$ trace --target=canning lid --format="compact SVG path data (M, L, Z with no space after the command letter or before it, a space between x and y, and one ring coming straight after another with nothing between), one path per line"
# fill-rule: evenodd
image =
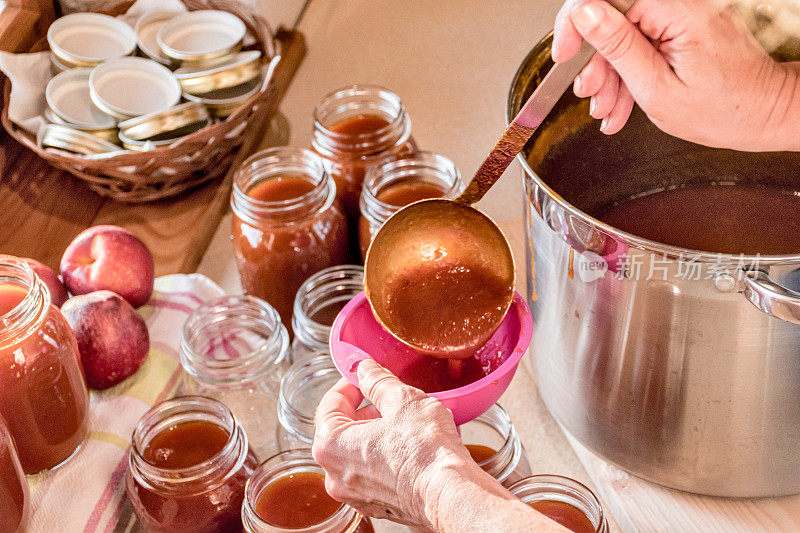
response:
M120 147L90 134L86 132L58 124L48 124L44 127L39 144L43 147L52 147L82 155L89 155L120 151Z
M92 70L89 81L91 99L100 110L120 120L124 120L143 115L160 112L177 104L181 95L180 85L172 74L166 67L148 59L128 57L106 61Z
M183 66L205 66L220 62L230 57L240 49L246 32L246 27L240 19L228 12L215 10L201 10L188 12L177 16L163 24L157 34L157 43L166 56L182 62Z
M69 68L80 67L93 67L110 58L130 55L136 47L136 36L132 28L123 21L109 16L96 13L74 13L57 19L48 27L47 40L52 53L61 65Z
M187 102L166 110L130 119L119 124L120 137L135 141L144 141L158 136L166 135L196 123L207 122L210 117L206 108L202 104L194 102Z
M259 76L262 67L261 60L261 51L249 51L236 54L231 58L219 64L209 67L184 67L177 69L174 73L185 93L200 95L216 90L238 86Z
M64 72L72 68L62 63L55 54L51 51L49 55L51 63L51 74L56 75L59 73Z
M182 138L203 128L213 124L213 119L207 116L204 120L196 121L185 125L181 127L160 133L145 139L134 139L127 136L121 131L119 133L119 139L124 147L131 150L140 151L144 151L153 148L157 148L170 145Z
M184 93L183 97L187 100L205 105L214 117L221 118L226 118L251 97L258 92L261 87L263 80L261 76L259 77L234 87L215 90L200 96Z
M170 66L174 64L174 60L165 55L159 46L157 40L157 34L161 27L168 21L175 17L184 13L180 11L153 11L142 16L136 23L134 30L137 36L137 42L139 50L147 57L157 62L166 66Z
M45 117L49 123L57 124L65 126L88 133L103 140L113 143L119 142L118 135L118 131L116 127L101 129L83 128L70 123L64 120L59 116L47 105L44 112Z
M116 122L112 117L99 110L92 102L90 96L89 81L91 69L85 68L69 69L53 77L48 83L45 90L45 100L51 111L63 121L82 130L102 130L115 128Z

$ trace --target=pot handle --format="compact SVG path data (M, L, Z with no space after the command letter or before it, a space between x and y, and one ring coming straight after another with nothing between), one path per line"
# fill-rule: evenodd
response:
M746 271L742 279L744 296L761 311L771 316L791 323L800 325L800 293L786 288L773 280L769 275L761 270Z

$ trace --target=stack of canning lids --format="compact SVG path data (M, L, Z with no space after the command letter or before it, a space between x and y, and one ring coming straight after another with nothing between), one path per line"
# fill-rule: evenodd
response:
M40 145L87 155L123 150L144 150L169 145L194 132L213 123L214 118L225 118L261 88L264 79L261 51L240 51L246 32L245 24L234 15L223 11L205 10L189 12L158 11L149 13L140 18L134 29L119 19L95 13L76 13L59 18L50 27L47 35L55 74L46 88L46 117L49 122L40 138ZM141 57L129 57L137 48Z

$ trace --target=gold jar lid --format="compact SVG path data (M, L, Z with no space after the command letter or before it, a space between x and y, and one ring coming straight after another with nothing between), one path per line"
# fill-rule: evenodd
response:
M207 122L210 117L207 109L201 103L193 102L186 102L163 111L133 118L119 123L120 140L127 139L133 141L145 141L154 137L161 136L197 123Z
M56 148L82 155L91 155L111 152L120 151L120 147L116 145L85 132L59 124L48 124L44 127L39 144L43 147L47 147Z
M258 77L262 69L261 52L257 51L249 51L236 54L231 59L211 67L182 67L173 72L184 92L193 95L201 95L217 90L235 87Z
M181 127L160 133L144 139L135 139L128 137L120 130L119 139L124 147L130 150L141 151L170 145L182 138L212 124L214 120L206 114L206 118L203 120L192 122Z
M180 62L184 66L208 66L227 60L240 50L246 33L246 27L241 19L226 11L212 10L198 10L181 14L169 20L160 27L156 37L157 42L164 55Z
M71 67L66 65L60 61L56 55L51 51L50 53L51 69L51 73L54 75L64 72L70 69Z
M187 100L205 105L213 116L219 118L226 118L251 97L260 90L264 78L258 77L235 87L215 90L204 94L200 96L184 93L183 97Z
M44 114L49 123L66 126L81 131L83 131L101 139L113 143L118 142L118 131L116 127L101 129L86 128L80 125L73 124L63 119L48 106L45 110Z
M184 12L176 11L152 11L142 16L137 22L134 28L137 38L137 45L142 54L155 61L169 67L172 67L177 63L162 52L157 42L157 34L161 27L167 22L173 18L182 14Z

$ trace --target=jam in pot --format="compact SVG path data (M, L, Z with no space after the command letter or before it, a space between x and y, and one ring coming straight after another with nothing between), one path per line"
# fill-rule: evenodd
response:
M231 202L233 211L232 236L237 264L243 287L246 293L263 299L275 308L291 333L291 321L295 295L302 283L311 275L325 268L344 263L348 253L347 223L335 202L336 186L325 170L319 157L309 150L282 147L265 150L252 156L244 162L236 174Z
M331 498L325 490L325 479L323 470L315 463L308 448L281 452L260 465L248 482L241 518L248 533L279 533L299 530L317 533L373 533L374 529L369 519L361 515L354 509Z
M0 255L0 411L15 442L21 465L26 474L32 474L55 467L70 458L83 441L87 431L89 398L80 363L78 347L71 328L58 309L50 303L50 295L47 288L26 263L15 257Z
M137 517L147 531L177 533L183 532L214 533L241 531L242 525L240 513L246 481L257 465L257 461L248 444L246 435L228 408L216 400L199 396L182 396L156 405L141 418L134 431L127 478L127 491Z

